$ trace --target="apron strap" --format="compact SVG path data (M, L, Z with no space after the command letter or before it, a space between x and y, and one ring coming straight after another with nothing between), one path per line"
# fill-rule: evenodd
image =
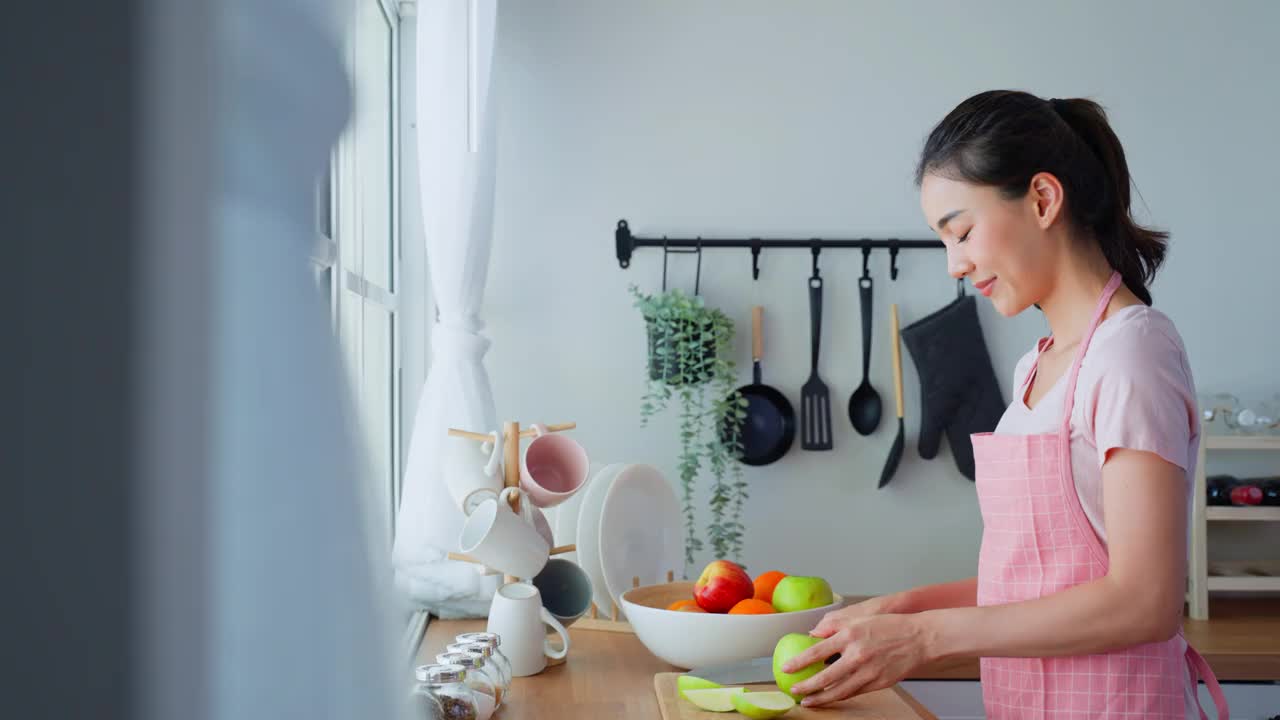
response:
M1201 655L1188 643L1185 655L1189 667L1193 693L1201 720L1209 720L1200 702L1198 690L1199 682L1203 679L1215 704L1218 720L1229 720L1229 709L1227 701L1219 683L1211 668Z
M1064 437L1069 438L1069 425L1074 404L1076 384L1085 354L1095 331L1112 298L1122 281L1121 275L1114 270L1100 297L1090 322L1081 340L1065 386L1065 394L1061 424L1061 431Z

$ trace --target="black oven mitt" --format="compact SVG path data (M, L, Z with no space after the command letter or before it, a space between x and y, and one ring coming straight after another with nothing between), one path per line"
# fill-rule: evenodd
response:
M994 431L1005 410L1005 402L994 373L978 319L975 299L971 296L962 296L946 306L901 330L901 336L918 370L921 388L921 421L918 450L921 457L931 459L936 456L944 431L947 436L954 460L961 473L972 481L975 477L971 433Z

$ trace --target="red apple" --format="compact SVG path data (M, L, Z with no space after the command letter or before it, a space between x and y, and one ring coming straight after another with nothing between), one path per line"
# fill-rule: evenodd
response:
M727 613L736 603L754 596L754 584L749 575L737 564L724 560L717 560L710 563L703 571L695 584L694 597L697 605L708 612L717 613Z

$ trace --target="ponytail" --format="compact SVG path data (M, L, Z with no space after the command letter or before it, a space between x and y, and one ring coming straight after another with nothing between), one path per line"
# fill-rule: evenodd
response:
M1123 149L1101 106L1087 98L1046 100L1018 91L987 91L965 100L935 127L926 142L916 174L917 185L922 182L925 174L932 173L998 188L1006 198L1020 198L1027 192L1031 177L1040 172L1051 172L1063 184L1068 219L1078 228L1093 237L1111 267L1120 274L1126 286L1146 305L1152 304L1149 286L1166 255L1168 233L1140 226L1131 216L1131 179Z
M1150 305L1152 300L1148 287L1166 254L1168 233L1143 227L1135 222L1131 215L1131 181L1123 148L1111 127L1101 106L1087 99L1052 100L1050 104L1056 113L1075 133L1101 163L1106 180L1102 185L1099 200L1092 204L1076 203L1076 221L1092 231L1112 268L1119 272L1126 286L1146 304Z

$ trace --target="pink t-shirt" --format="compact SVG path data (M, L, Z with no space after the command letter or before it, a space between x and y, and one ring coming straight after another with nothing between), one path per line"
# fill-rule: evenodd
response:
M1076 490L1085 513L1101 541L1106 544L1101 470L1110 449L1122 448L1151 452L1185 470L1187 507L1190 514L1199 439L1199 428L1196 395L1184 344L1168 316L1143 304L1119 309L1098 325L1081 366L1070 424L1072 467ZM1052 342L1044 337L1016 365L1012 400L996 429L996 433L1031 434L1054 432L1059 428L1068 372L1064 372L1032 410L1025 403L1026 381L1040 351Z
M1101 468L1110 450L1122 448L1151 452L1184 469L1187 518L1191 515L1195 467L1198 458L1199 426L1196 394L1184 345L1171 320L1159 311L1141 304L1120 309L1098 325L1082 363L1070 423L1070 444L1074 482L1083 510L1104 546L1106 542ZM1025 403L1026 382L1040 351L1051 343L1051 338L1042 338L1016 365L1011 403L995 430L1001 434L1040 434L1059 430L1069 368L1031 410ZM1199 719L1196 691L1188 670L1184 687L1187 720Z

